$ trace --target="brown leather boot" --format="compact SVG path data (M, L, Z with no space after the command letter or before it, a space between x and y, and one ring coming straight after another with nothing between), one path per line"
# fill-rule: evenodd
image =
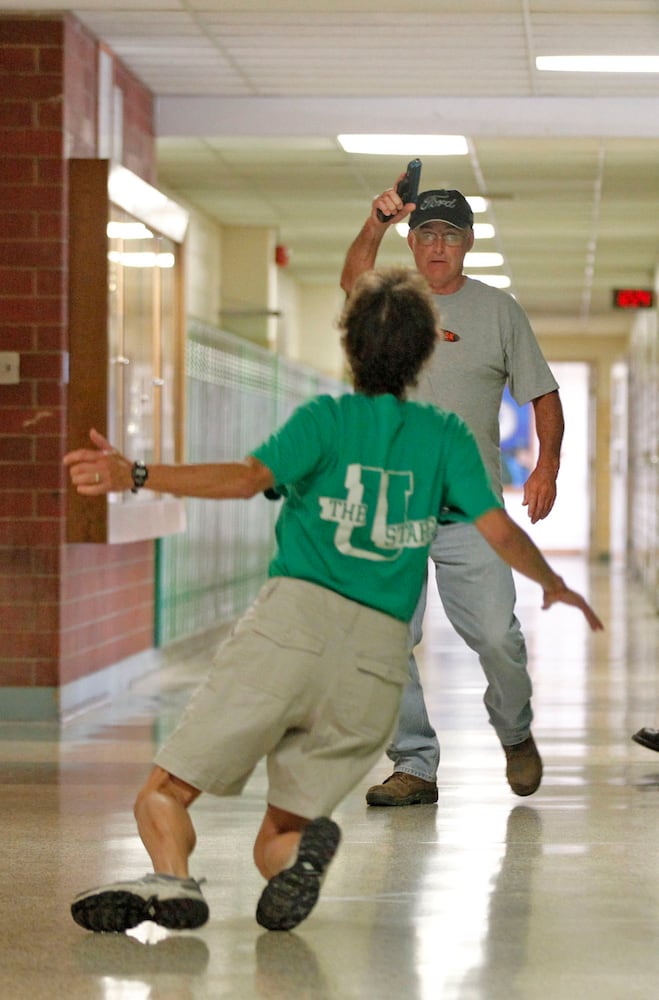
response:
M403 772L393 772L382 784L373 786L368 791L366 795L366 803L373 806L403 806L419 804L432 804L438 801L438 790L435 782L431 782Z
M535 792L541 783L543 771L543 765L532 735L530 733L528 738L521 743L510 746L503 746L507 760L506 775L509 784L514 793L520 796L527 796Z

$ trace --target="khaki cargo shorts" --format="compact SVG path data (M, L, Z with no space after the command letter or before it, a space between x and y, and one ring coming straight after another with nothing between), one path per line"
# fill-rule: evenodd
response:
M306 581L277 576L264 585L251 609L239 620L218 651L208 677L193 696L176 730L156 755L155 763L198 789L218 795L239 794L260 759L267 758L269 804L307 818L329 814L372 767L387 746L397 720L402 689L409 679L408 666L409 641L407 624Z

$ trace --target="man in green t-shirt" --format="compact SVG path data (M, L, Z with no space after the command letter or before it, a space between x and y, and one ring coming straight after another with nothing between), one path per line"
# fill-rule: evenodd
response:
M220 795L239 794L260 758L268 759L267 808L254 845L254 861L267 882L257 906L256 921L270 930L289 930L307 917L318 899L321 881L339 843L340 829L330 817L336 806L378 760L394 727L407 674L408 626L425 577L428 552L441 511L473 523L502 557L543 587L545 608L558 601L579 607L594 630L603 626L590 607L555 574L526 534L509 519L490 486L472 434L458 416L404 398L435 347L437 315L423 279L409 270L400 268L362 276L346 305L340 326L356 392L336 399L323 395L300 407L280 429L241 462L180 466L132 464L95 431L90 432L94 448L71 452L64 458L77 492L88 496L149 486L157 492L213 499L251 497L274 488L285 497L277 524L277 546L266 585L219 651L207 679L193 697L178 727L161 749L134 806L138 829L153 865L153 874L80 893L71 904L75 921L91 931L125 931L148 919L172 929L195 928L208 920L208 906L187 865L197 839L188 809L203 790ZM432 451L418 443L433 440Z

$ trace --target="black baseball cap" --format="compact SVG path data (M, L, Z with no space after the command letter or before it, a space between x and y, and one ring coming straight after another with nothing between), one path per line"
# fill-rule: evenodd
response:
M411 214L409 222L410 229L413 230L426 223L433 221L442 221L456 228L465 229L473 227L473 213L469 204L460 191L452 189L440 189L426 191L419 194L416 201L416 207Z

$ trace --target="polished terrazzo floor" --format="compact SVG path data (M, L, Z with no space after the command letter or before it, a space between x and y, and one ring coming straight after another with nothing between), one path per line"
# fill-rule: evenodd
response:
M540 591L521 580L518 609L526 633L535 687L535 735L546 765L542 788L529 799L516 798L505 783L503 755L484 714L480 666L452 632L435 600L430 605L420 658L431 715L443 737L439 805L390 810L365 807L366 786L389 773L385 759L335 813L345 836L316 910L294 933L267 933L254 922L254 907L263 883L251 864L251 845L263 808L264 772L260 767L240 800L201 799L192 809L200 840L193 859L193 874L206 877L211 921L197 933L174 934L145 923L129 935L91 935L72 923L67 907L75 892L120 877L139 877L149 866L132 821L132 795L147 770L155 744L170 730L204 666L206 649L197 641L170 652L168 665L112 704L89 712L63 727L0 725L0 800L4 855L0 871L2 913L0 998L9 1000L374 1000L644 1000L656 994L659 972L659 755L632 743L629 736L642 725L659 726L659 620L623 568L590 566L576 556L551 560L572 586L587 593L608 627L606 633L592 636L573 609L539 610Z

